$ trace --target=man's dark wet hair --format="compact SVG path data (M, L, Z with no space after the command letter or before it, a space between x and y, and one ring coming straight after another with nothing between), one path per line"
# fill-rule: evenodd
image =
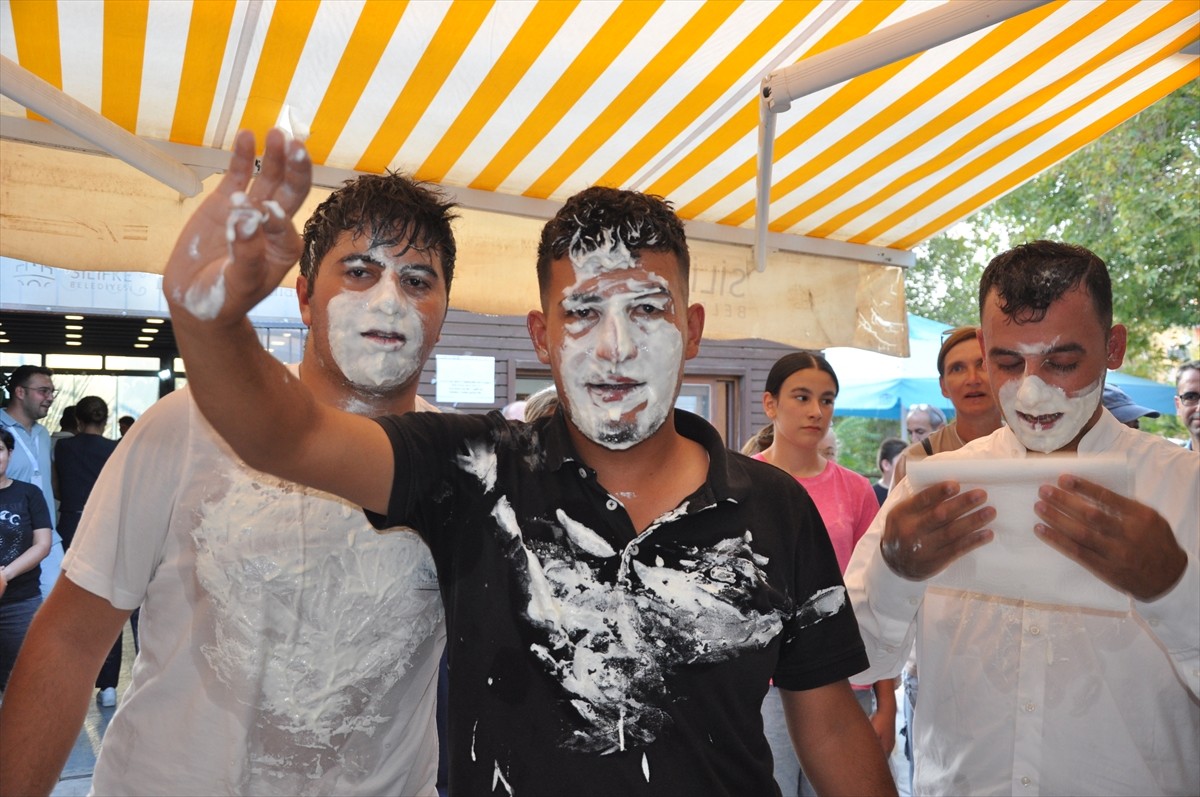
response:
M1079 285L1087 292L1105 329L1112 327L1112 287L1107 267L1101 259L1086 248L1064 243L1040 240L1021 245L999 255L990 262L981 277L979 299L981 317L991 290L997 290L1001 312L1018 324L1042 321L1050 305Z
M452 211L457 207L436 186L414 180L395 171L379 175L364 175L348 181L319 205L304 226L304 248L300 263L301 274L307 278L309 297L314 288L316 274L323 259L343 232L352 230L355 236L371 236L371 246L395 246L407 241L408 248L423 252L432 251L439 256L448 297L455 265L456 244L450 223L458 216Z
M27 387L30 377L36 374L53 377L53 370L42 366L26 364L16 367L11 373L5 383L7 394L7 403L11 404L15 399L15 387Z
M550 281L550 268L553 261L572 254L579 255L621 243L635 259L643 251L673 253L677 259L686 296L690 265L690 258L683 224L673 210L671 203L660 197L633 191L595 186L574 194L543 228L538 248L537 270L539 287L543 297Z

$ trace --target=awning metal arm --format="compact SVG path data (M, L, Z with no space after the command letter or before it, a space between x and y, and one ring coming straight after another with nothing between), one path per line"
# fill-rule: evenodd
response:
M186 165L168 156L133 134L68 95L7 57L0 56L0 92L25 107L41 115L123 161L188 197L197 195L203 189L199 177Z
M990 26L1045 4L1051 0L953 0L930 10L769 74L763 80L760 95L759 152L757 162L754 260L759 273L765 270L775 123L774 114L787 110L792 101Z

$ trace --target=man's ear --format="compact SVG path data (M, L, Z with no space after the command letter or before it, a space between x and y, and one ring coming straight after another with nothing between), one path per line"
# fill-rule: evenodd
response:
M296 289L298 302L301 316L303 323L307 326L311 326L311 309L307 278L303 275L298 275L296 279Z
M1127 328L1121 324L1116 324L1110 329L1106 347L1106 358L1108 370L1116 370L1122 365L1127 345Z
M546 336L547 332L545 315L541 310L531 310L527 316L527 329L539 361L544 364L550 364L550 360Z
M687 309L687 338L685 348L685 359L691 359L698 355L703 334L705 319L705 310L702 304L691 304Z

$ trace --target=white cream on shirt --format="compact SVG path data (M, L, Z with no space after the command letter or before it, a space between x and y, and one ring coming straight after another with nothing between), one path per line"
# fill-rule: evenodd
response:
M1027 795L1200 794L1200 459L1152 435L1127 428L1106 412L1080 442L1080 454L1125 453L1135 470L1134 498L1158 511L1169 522L1190 560L1179 584L1152 604L1131 600L1129 612L1118 613L1030 603L926 586L894 575L878 552L887 512L913 493L907 480L895 486L872 525L856 547L845 578L872 666L853 680L867 683L899 673L915 637L921 684L914 722L917 794ZM1023 458L1028 454L1007 426L954 452L937 455L949 458ZM1047 546L1046 557L1062 555Z
M358 508L322 493L250 470L221 442L183 391L161 401L142 417L101 474L64 568L77 585L127 610L141 605L141 649L130 684L104 738L92 785L99 794L433 794L437 760L434 683L446 632L431 554L416 534L374 532Z

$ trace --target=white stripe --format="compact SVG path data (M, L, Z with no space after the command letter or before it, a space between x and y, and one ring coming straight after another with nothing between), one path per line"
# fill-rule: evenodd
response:
M150 3L148 11L144 63L137 126L138 135L164 140L169 138L178 96L192 8L192 0L176 0L169 3ZM159 42L172 42L171 46L159 46Z
M63 85L62 90L68 95L98 112L101 108L103 31L103 4L94 0L59 0L58 7Z

